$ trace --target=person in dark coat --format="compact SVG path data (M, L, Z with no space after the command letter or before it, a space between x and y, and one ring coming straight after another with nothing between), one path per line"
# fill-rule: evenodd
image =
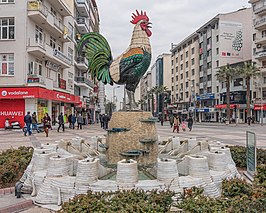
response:
M48 137L49 129L50 127L51 129L51 119L48 113L45 113L45 116L43 118L44 132L46 133L46 137Z
M72 113L68 116L69 127L71 130L72 126Z
M63 133L64 131L64 117L62 111L58 117L58 120L59 126L57 130L58 133L60 128L62 125Z
M106 113L103 117L104 128L105 130L108 129L108 123L110 119L110 118Z
M32 122L32 118L29 111L28 113L27 111L27 115L24 116L24 121L26 125L27 128L25 132L24 133L25 137L27 134L27 132L30 136L32 134L31 127Z
M102 114L100 114L100 118L101 128L104 128L104 123L103 119L104 115Z
M72 116L72 128L75 129L76 117L76 115L74 113Z
M193 118L190 116L188 119L188 126L190 132L192 130L193 122Z

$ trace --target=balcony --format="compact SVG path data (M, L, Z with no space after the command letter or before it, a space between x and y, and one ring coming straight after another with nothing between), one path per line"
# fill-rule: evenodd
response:
M254 22L254 28L258 30L262 30L262 29L266 28L266 17L260 19L256 19Z
M75 82L76 82L78 86L83 87L89 88L93 89L95 85L94 84L91 80L86 78L82 76L77 76L79 77L75 77Z
M67 16L71 16L72 14L70 8L70 7L66 2L65 0L47 0L53 7L54 8L64 17Z
M266 59L266 50L261 50L263 51L256 52L255 59L260 59L258 60Z
M40 58L44 60L48 60L56 64L61 66L61 68L68 68L70 67L72 63L71 59L67 57L64 53L56 49L54 49L50 46L46 44L44 40L37 41L33 38L29 38L28 40L26 50L27 48L27 52L33 55L38 58Z
M89 17L89 5L87 0L75 0L75 2L78 13L84 17Z
M86 17L77 17L76 20L77 29L81 34L85 34L85 33L89 32L89 25L86 19Z
M255 41L256 45L257 44L263 45L266 44L266 36L260 36L262 37L257 37Z
M265 5L261 7L254 10L254 12L256 15L260 15L261 16L266 14L266 6Z
M77 62L75 64L77 67L78 68L81 70L87 70L88 68L88 60L84 57L78 56L80 57L77 57L75 62Z
M50 33L54 37L58 40L62 42L68 42L71 40L70 39L68 35L68 31L67 26L63 25L63 21L57 18L50 13L48 8L38 1L30 1L27 8L28 12L28 17L30 18L37 24L42 28Z

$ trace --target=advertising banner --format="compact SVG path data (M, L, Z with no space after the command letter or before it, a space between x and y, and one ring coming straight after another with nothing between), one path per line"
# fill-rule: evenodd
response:
M219 37L220 47L220 56L222 57L235 58L243 58L243 34L242 23L221 21L219 25L220 33Z
M247 160L247 170L248 174L252 176L254 175L256 171L257 161L256 144L256 134L252 132L248 131L246 131L246 141L247 153L246 152Z

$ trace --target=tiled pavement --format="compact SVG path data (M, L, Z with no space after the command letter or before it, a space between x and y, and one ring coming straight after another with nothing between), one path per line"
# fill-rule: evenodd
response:
M165 122L163 127L157 122L157 130L161 140L164 140L173 135L178 136L182 139L186 139L191 137L208 138L211 140L218 140L226 144L246 145L245 135L247 130L255 132L257 135L257 141L258 147L266 148L266 126L262 126L258 124L248 126L244 124L236 126L237 125L230 125L206 123L196 124L193 126L193 130L190 133L189 131L177 133L173 133L168 122ZM107 132L100 128L99 124L84 126L83 130L75 130L66 128L65 132L60 131L59 134L56 130L55 126L51 132L50 130L49 138L45 137L45 133L35 133L31 136L24 136L21 130L0 130L0 151L13 147L16 148L23 145L28 146L36 145L38 143L47 143L62 139L70 139L79 136L83 138L87 139L92 136L104 136ZM29 204L24 198L18 199L16 198L13 193L4 195L0 193L0 213L15 212L6 210L4 211L3 207L11 206L10 210L15 209L12 206L28 207L32 205L29 201ZM24 213L45 213L52 212L38 207L31 207L33 208L24 211Z

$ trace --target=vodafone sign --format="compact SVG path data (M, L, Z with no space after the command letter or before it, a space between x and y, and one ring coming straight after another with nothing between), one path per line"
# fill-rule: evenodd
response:
M47 100L52 100L66 102L77 104L79 104L80 100L79 96L76 96L69 94L61 92L57 92L55 91L37 87L26 87L24 88L0 88L0 99L18 99L35 98L39 98Z

